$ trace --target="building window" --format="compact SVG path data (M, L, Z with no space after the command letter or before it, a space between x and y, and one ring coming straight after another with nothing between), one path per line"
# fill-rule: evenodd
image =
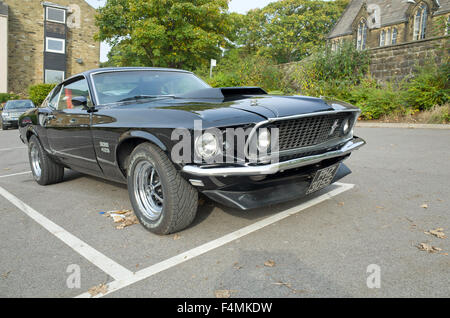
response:
M366 48L367 32L367 24L365 20L363 18L358 25L357 38L357 49L359 50L363 50Z
M392 33L392 38L391 42L393 45L397 43L398 32L397 28L393 28Z
M426 29L428 14L427 6L425 4L421 4L417 10L414 16L414 29L413 40L418 40L425 39L426 33Z
M380 34L380 47L385 45L385 32L383 29Z
M57 8L50 7L46 7L46 19L47 21L61 23L65 24L66 22L66 10Z
M65 76L65 72L64 71L52 70L45 70L45 83L59 83L63 81Z
M65 40L63 39L47 37L46 40L46 52L57 53L65 54Z

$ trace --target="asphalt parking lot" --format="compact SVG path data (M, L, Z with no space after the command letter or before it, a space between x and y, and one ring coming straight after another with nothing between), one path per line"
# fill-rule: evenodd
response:
M424 232L442 227L446 235L450 235L450 130L375 128L357 128L355 133L369 143L346 162L354 172L339 183L305 199L249 212L236 211L207 201L200 207L196 220L192 226L180 233L164 237L151 234L138 224L118 231L111 219L100 212L131 208L126 187L67 170L64 183L43 187L34 182L30 173L26 148L19 140L17 130L0 131L0 297L90 297L89 288L107 283L107 293L102 297L215 297L217 291L225 290L235 297L450 297L450 238L439 238ZM368 288L368 266L374 264L380 268L380 288ZM74 268L78 268L81 280L80 288L69 288L67 282ZM421 242L437 248L434 253L418 250Z

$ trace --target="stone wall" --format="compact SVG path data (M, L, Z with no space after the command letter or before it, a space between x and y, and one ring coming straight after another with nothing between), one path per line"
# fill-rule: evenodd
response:
M8 91L26 95L28 87L33 84L42 83L44 79L43 55L44 49L44 9L40 0L1 0L9 6L8 48ZM50 2L64 6L71 7L73 12L67 15L68 33L66 46L67 54L67 64L66 77L90 69L99 67L100 49L100 43L92 38L98 29L94 25L96 10L83 0L53 0ZM78 63L77 59L83 59L82 65Z
M413 74L416 65L422 65L428 60L435 59L437 63L441 63L446 58L448 59L450 51L450 36L447 35L423 40L376 48L369 50L371 54L371 61L370 72L373 77L379 81L383 82L390 81L398 81Z

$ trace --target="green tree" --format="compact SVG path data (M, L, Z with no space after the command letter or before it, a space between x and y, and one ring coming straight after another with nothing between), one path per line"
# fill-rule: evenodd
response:
M254 53L273 59L279 63L284 63L297 61L311 54L314 49L325 42L327 35L342 13L348 3L348 0L337 0L333 1L317 0L283 0L271 3L262 9L257 9L249 11L244 20L238 32L238 44L242 45L244 50L251 54Z
M233 16L228 11L228 0L108 0L104 7L100 8L96 23L99 28L98 39L109 42L113 47L110 57L114 65L155 66L194 69L202 65L207 65L210 59L219 57L221 53L221 47L228 47L233 33Z

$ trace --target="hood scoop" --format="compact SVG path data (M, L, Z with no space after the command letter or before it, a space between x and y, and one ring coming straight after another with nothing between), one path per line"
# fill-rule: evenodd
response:
M267 92L263 89L259 87L227 87L223 88L211 88L203 89L176 96L176 98L189 99L213 99L230 100L241 99L245 95L267 95Z

